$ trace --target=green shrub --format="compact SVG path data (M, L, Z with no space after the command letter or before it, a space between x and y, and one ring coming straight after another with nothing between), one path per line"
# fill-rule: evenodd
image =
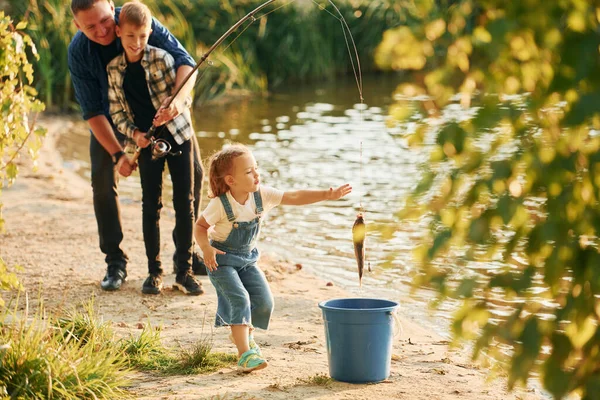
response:
M439 292L438 303L450 296L461 304L454 314L451 328L455 338L472 340L475 358L485 351L492 354L508 372L508 387L524 383L535 374L556 399L576 394L585 399L598 398L600 354L600 206L600 111L599 3L574 0L529 2L452 0L422 3L400 0L420 23L387 31L375 57L384 69L415 70L409 82L397 88L398 99L389 112L402 124L406 123L406 139L425 156L421 178L399 215L416 219L423 230L420 243L414 251L417 267L413 275L415 287L428 286Z

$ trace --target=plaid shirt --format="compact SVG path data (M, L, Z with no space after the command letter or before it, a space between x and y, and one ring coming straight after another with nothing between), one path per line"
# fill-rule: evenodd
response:
M174 60L170 54L161 49L147 45L141 60L152 103L157 111L174 89L176 74ZM135 128L133 114L129 105L126 100L123 84L127 63L125 52L112 60L107 67L109 88L108 93L110 115L117 129L128 137L133 139L133 135ZM189 97L186 101L186 107L183 113L165 124L179 145L192 138L193 132L189 107L192 103Z

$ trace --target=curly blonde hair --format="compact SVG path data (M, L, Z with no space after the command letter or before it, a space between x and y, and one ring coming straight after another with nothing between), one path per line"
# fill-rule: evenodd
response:
M208 196L211 198L217 197L225 193L229 190L229 187L225 181L225 176L232 174L233 164L234 160L239 157L251 153L247 147L241 144L236 143L228 146L212 155L209 161L209 180L210 188Z

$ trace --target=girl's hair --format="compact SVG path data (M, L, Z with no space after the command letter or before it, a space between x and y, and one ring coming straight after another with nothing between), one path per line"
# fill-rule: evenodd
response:
M236 158L246 154L250 154L250 150L245 146L241 144L232 144L217 152L210 157L209 164L209 184L210 182L209 198L217 197L227 192L229 188L224 179L227 175L232 174L233 162Z
M121 10L119 18L119 25L128 24L133 25L137 27L141 27L150 26L152 22L152 17L150 9L144 4L137 0L133 0L124 4Z

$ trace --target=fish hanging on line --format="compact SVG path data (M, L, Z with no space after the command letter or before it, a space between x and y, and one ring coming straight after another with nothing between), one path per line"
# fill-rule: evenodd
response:
M363 212L359 212L355 221L352 228L353 241L356 260L357 260L359 280L359 286L362 286L362 280L364 264L365 254L365 248L364 244L366 236L366 227L363 216ZM369 272L370 270L370 262L369 264Z

